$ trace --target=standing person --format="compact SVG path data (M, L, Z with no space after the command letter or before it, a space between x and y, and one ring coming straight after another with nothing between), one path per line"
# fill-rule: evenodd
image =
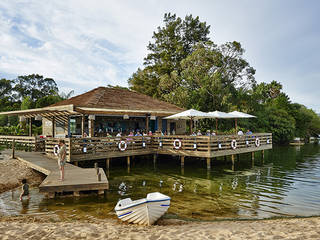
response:
M58 164L60 172L60 177L61 175L60 180L63 181L64 181L64 168L66 161L66 147L65 143L63 139L60 139L59 142L59 147L60 147L58 151Z
M29 184L28 186L27 181L28 180L24 179L22 181L23 186L22 184L22 191L20 195L20 201L22 201L22 197L25 196L29 197L27 198L30 199L29 192Z

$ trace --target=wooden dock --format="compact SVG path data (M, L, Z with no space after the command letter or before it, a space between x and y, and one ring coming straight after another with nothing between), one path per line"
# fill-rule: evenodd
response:
M46 193L50 198L54 197L58 193L71 193L76 196L79 196L81 192L86 191L96 191L101 194L110 187L106 176L102 168L98 168L98 170L94 168L81 168L68 163L66 163L65 168L65 181L59 181L60 173L58 167L57 160L50 158L43 153L35 152L26 152L18 151L14 154L16 158L25 163L30 167L38 171L43 173L48 176L44 180L39 187L40 192ZM99 181L97 172L101 173L101 181ZM11 154L11 152L7 150L6 154Z

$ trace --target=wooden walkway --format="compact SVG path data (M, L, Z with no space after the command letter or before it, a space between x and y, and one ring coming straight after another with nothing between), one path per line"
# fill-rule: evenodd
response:
M96 191L100 194L104 193L109 187L108 181L103 169L99 167L99 172L101 175L101 181L99 181L97 173L97 169L93 168L81 168L68 163L66 163L65 168L65 181L59 181L60 173L58 167L57 160L47 157L44 153L34 152L29 152L17 151L15 154L16 158L25 163L30 167L38 171L43 173L47 176L44 181L40 184L39 188L40 192L47 193L49 197L54 197L56 193L71 192L74 196L79 196L81 191ZM8 149L6 154L12 154Z

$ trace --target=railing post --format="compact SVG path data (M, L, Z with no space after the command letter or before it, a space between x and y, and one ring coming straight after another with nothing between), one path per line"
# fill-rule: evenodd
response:
M15 159L15 139L13 139L12 146L12 158Z

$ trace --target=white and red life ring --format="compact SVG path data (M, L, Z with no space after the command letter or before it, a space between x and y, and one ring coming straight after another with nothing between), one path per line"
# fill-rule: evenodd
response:
M259 147L260 145L260 139L258 138L256 138L255 143L256 147Z
M182 145L182 144L181 140L177 139L175 139L173 143L174 148L176 149L180 149Z
M122 141L119 142L118 147L120 151L125 151L127 148L127 143L126 142L122 140Z
M232 149L236 149L237 147L237 142L234 138L231 142L231 145Z
M54 156L55 154L57 156L59 152L60 147L58 146L60 145L55 145L53 149Z

